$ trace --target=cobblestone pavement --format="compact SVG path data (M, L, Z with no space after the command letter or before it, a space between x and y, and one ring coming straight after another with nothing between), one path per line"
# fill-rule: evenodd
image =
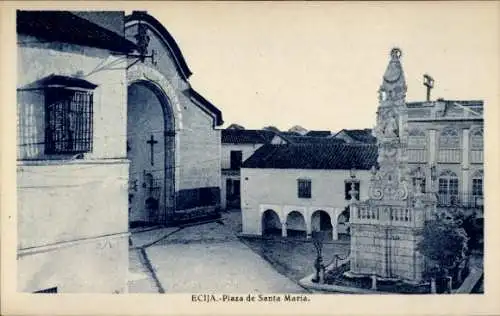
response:
M186 227L172 233L168 237L145 249L148 258L154 271L153 274L144 273L149 277L138 282L134 280L129 287L130 292L155 289L155 278L166 293L302 293L306 291L296 283L279 273L266 261L238 240L235 234L241 222L239 210L222 214L221 221ZM141 255L137 254L131 254L131 264L130 271L140 271Z

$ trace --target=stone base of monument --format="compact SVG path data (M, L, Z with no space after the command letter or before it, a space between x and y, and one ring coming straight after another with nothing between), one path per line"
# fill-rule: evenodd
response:
M328 267L325 276L325 282L321 284L312 282L314 274L308 276L299 281L299 284L308 289L314 291L325 293L368 294L431 294L431 284L427 282L417 284L407 281L397 279L383 278L375 276L375 288L374 285L374 277L366 275L356 275L349 272L349 262L346 262L336 268L332 266Z

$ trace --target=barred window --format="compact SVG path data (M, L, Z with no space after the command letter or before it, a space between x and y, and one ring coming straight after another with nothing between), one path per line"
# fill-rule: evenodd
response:
M298 179L298 197L301 198L311 198L311 180L307 179Z
M93 96L92 92L86 91L79 91L62 88L54 88L46 90L46 109L46 147L45 149L47 154L72 154L88 152L92 151L92 138Z
M39 158L42 151L48 155L72 155L92 151L93 131L93 91L98 86L79 77L72 77L52 74L18 89L19 125L20 144L21 149L19 156L23 158ZM36 111L28 111L33 107Z

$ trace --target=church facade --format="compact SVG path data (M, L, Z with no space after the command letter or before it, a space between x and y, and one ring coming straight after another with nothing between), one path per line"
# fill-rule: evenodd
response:
M220 206L221 171L220 167L221 153L221 140L220 131L216 127L222 125L222 114L217 108L193 89L188 80L191 73L181 52L175 41L161 23L145 12L135 11L125 19L125 37L138 45L140 54L136 57L129 57L127 61L127 78L128 90L127 113L127 157L130 161L129 180L129 220L132 226L166 224L217 216Z

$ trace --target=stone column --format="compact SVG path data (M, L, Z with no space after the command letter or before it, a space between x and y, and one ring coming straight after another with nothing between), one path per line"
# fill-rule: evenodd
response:
M469 190L469 174L470 162L469 157L470 147L469 136L470 130L468 129L463 129L462 156L462 192L466 194Z
M286 222L283 222L281 223L282 227L282 237L287 237L287 226Z
M339 238L339 236L337 228L338 224L337 212L335 211L333 211L333 215L334 216L330 215L330 221L332 225L332 240L338 240Z
M309 212L306 210L302 212L301 213L304 219L306 227L306 238L309 239L312 237L312 220L310 212Z
M462 172L462 191L465 195L469 190L469 169L463 169ZM462 198L466 198L465 196Z
M468 169L470 165L469 158L470 145L469 142L469 134L470 130L468 129L463 129L462 134L463 134L462 139L462 168L464 169Z
M377 280L375 275L372 275L371 278L371 290L377 290Z
M436 130L430 129L429 132L429 144L428 148L429 152L429 161L428 159L429 165L435 164L437 160L437 153L438 149L436 145Z

